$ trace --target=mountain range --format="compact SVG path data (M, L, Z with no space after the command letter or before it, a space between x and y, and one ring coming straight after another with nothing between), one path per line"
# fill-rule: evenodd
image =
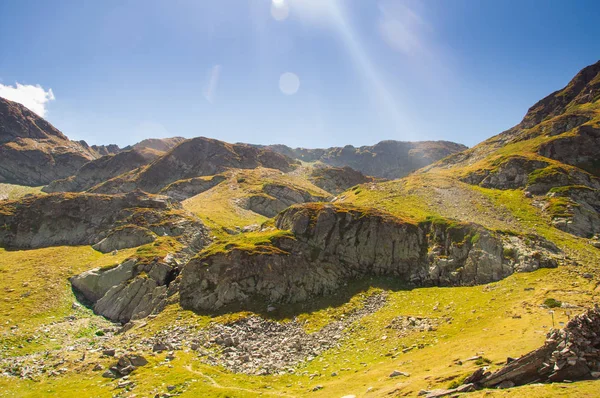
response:
M467 393L497 396L596 396L600 375L600 161L600 61L581 70L568 85L531 106L519 124L470 148L448 141L403 142L386 140L372 146L310 149L273 145L231 144L207 137L150 139L125 148L72 141L46 121L23 106L0 98L0 285L6 296L0 303L0 390L15 394L76 396L82 388L96 396L424 396L433 398Z

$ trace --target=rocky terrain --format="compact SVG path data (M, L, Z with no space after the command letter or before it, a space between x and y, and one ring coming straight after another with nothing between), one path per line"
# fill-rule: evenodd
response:
M55 194L44 196L32 196L16 201L5 201L0 204L0 246L7 248L28 249L61 245L94 245L99 251L108 252L128 247L136 247L153 241L160 236L182 236L187 234L200 237L206 235L201 222L196 218L182 210L180 205L171 202L165 197L149 195L141 192L111 196L92 194Z
M273 151L258 149L248 145L238 144L234 145L211 139L201 137L185 141L147 167L139 171L114 178L99 185L92 189L93 192L102 193L109 193L126 192L136 189L141 189L147 192L155 193L176 181L198 177L209 176L221 173L231 168L240 169L251 169L259 167L265 167L285 171L291 171L296 165L294 161Z
M597 164L600 133L600 119L597 105L600 76L600 62L585 68L575 76L566 87L551 94L531 107L520 124L466 151L452 156L422 170L426 172L454 173L463 181L484 187L504 190L509 189L523 189L531 195L537 195L544 202L557 227L587 239L598 233L597 226L599 205L597 193L600 188ZM582 196L582 188L588 192ZM556 201L558 195L562 200Z
M561 330L554 330L548 334L544 346L517 359L509 358L506 365L495 372L491 372L482 367L464 380L464 384L451 390L444 390L424 391L423 395L430 398L449 396L461 392L470 392L483 388L494 388L505 389L532 383L571 381L596 379L600 378L600 340L597 335L600 330L600 309L597 307L575 317Z
M315 185L332 194L337 195L354 186L374 181L374 177L368 177L357 171L347 166L345 167L318 167L314 168L309 177L309 178Z
M158 158L162 153L155 150L143 149L133 149L112 154L100 157L85 164L73 175L67 178L54 181L44 187L43 191L48 193L57 192L80 192L85 191L103 182L146 165Z
M406 142L389 140L380 142L372 146L355 147L350 145L343 147L335 147L324 149L291 148L284 145L273 145L265 147L289 157L308 162L319 161L327 165L338 167L349 167L366 175L390 179L401 178L413 171L453 154L468 149L464 145L443 141Z
M488 283L502 279L515 272L531 271L543 267L556 267L559 251L554 245L539 237L530 237L527 245L522 237L498 234L473 224L457 224L439 220L414 224L396 218L392 215L359 208L318 204L291 207L277 216L276 227L290 231L291 235L274 236L269 243L249 247L226 247L221 251L202 253L188 263L182 272L180 297L183 308L210 311L235 302L242 303L258 297L272 303L289 303L305 301L314 296L331 294L349 280L374 275L390 275L403 281L408 285L425 285L450 286Z
M600 126L600 62L582 70L567 86L534 105L518 125L469 149L454 143L385 141L373 146L308 149L227 143L207 138L146 140L127 148L72 142L53 127L18 104L0 101L0 149L15 153L0 159L0 214L0 396L76 396L121 397L148 396L414 396L439 397L470 393L497 396L595 396L600 376L598 351L600 287L600 182L597 163ZM29 149L51 163L22 160Z

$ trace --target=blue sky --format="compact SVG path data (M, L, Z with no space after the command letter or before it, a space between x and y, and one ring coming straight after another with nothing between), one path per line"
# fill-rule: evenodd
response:
M316 147L373 144L384 139L408 140L443 139L473 145L516 124L535 101L566 84L576 72L600 58L600 1L511 0L493 1L463 0L404 1L400 0L155 0L53 1L21 0L0 2L0 94L26 103L73 139L83 139L92 144L131 144L147 137L206 136L232 142L281 143L293 146Z

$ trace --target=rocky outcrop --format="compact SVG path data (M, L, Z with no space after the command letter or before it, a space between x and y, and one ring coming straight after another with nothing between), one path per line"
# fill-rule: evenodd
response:
M368 177L360 172L348 167L344 167L340 168L336 167L318 167L313 169L309 177L311 182L320 188L334 195L339 194L348 189L356 185L374 181L374 177Z
M543 209L550 214L554 226L562 230L578 236L589 238L600 233L600 190L581 185L567 186L554 189L547 195L548 199ZM555 199L558 199L561 206L557 206Z
M230 168L245 169L253 169L259 167L271 168L287 172L293 170L296 166L295 161L272 151L266 150L243 144L229 144L208 138L200 137L185 141L147 167L136 173L130 173L106 182L92 189L95 193L115 193L129 191L137 188L151 193L155 193L177 181L198 177L215 175L223 172Z
M350 167L367 175L390 179L395 179L403 177L415 170L428 165L447 156L468 149L463 145L446 141L435 141L407 142L388 140L372 146L355 147L350 145L343 147L335 147L323 149L290 148L283 145L276 145L265 147L293 158L308 162L319 161L325 164L336 167Z
M521 124L525 128L530 128L540 123L544 120L560 115L566 112L570 105L579 105L596 101L600 95L600 79L597 78L600 73L600 61L583 69L572 79L566 87L549 95L532 106L528 111Z
M226 180L226 177L222 175L215 175L217 176L203 177L198 177L184 180L180 180L168 185L159 192L161 195L165 195L175 200L180 201L193 197L212 188Z
M156 258L149 262L139 260L135 258L130 259L114 267L92 269L69 279L75 291L82 296L85 300L93 305L94 312L116 322L126 323L133 319L141 319L151 314L160 312L166 304L166 300L177 291L175 280L180 271L182 263L190 254L183 252Z
M529 179L529 174L538 169L545 168L549 163L537 160L533 160L520 156L514 156L505 160L494 170L478 170L461 179L461 180L470 184L477 185L488 188L503 189L515 189L527 186Z
M26 249L62 245L97 245L97 249L107 250L135 246L145 243L157 236L171 236L184 238L188 241L205 241L208 231L199 220L184 211L178 203L173 203L166 197L151 195L139 192L134 192L127 194L118 195L76 194L52 194L44 196L27 197L17 201L4 201L0 207L0 246L8 248L19 248Z
M583 380L600 378L600 308L596 307L570 320L563 330L553 330L548 334L545 344L538 349L510 362L495 373L479 371L469 379L479 387L492 388L500 386L504 388L542 382L554 382Z
M244 202L242 207L268 217L273 217L285 209L292 205L302 203L328 201L329 197L313 194L305 190L285 185L273 183L268 183L263 186L261 193L249 196Z
M131 259L115 267L101 269L101 268L92 269L70 279L74 288L82 294L88 300L92 302L96 302L106 294L112 287L117 286L133 277L133 270L136 264L135 260Z
M121 150L121 149L118 145L114 144L111 144L107 145L92 145L91 148L100 156L113 155L117 154L122 151Z
M128 354L120 357L116 363L103 373L102 377L113 379L123 377L128 375L135 371L139 367L147 365L149 363L142 355ZM119 386L127 386L130 384L122 384Z
M65 178L74 174L84 164L99 156L90 147L79 142L71 141L47 121L20 104L0 98L0 183L7 183L31 186L37 186L44 185L54 180Z
M565 135L541 145L538 151L540 155L557 160L564 163L578 167L596 176L600 176L600 129L589 125L584 125L577 128L574 134Z
M127 151L121 152L115 155L107 155L91 161L81 167L76 174L65 179L57 180L44 187L43 191L48 193L57 192L81 192L89 189L96 185L125 173L136 169L150 163L159 157L161 153L153 150L141 149L134 149Z
M122 249L139 246L153 242L156 238L156 234L147 228L134 225L126 225L122 227L114 229L102 240L93 246L94 249L104 253L106 253Z
M459 224L438 220L414 225L385 213L339 205L308 204L292 207L278 215L276 222L278 228L291 231L291 236L278 236L271 239L272 247L260 247L255 250L234 247L229 250L197 256L186 265L182 272L180 296L182 307L196 310L210 311L232 303L242 304L254 298L273 302L301 302L314 296L330 294L349 280L370 276L388 276L396 278L410 285L425 286L450 286L480 284L499 280L515 272L535 270L539 267L556 267L558 250L550 243L538 237L523 238L495 233L473 224Z

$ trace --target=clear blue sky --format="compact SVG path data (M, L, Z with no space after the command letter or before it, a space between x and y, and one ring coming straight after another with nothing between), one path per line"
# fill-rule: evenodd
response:
M410 140L445 139L472 145L519 122L531 104L565 85L578 70L600 59L600 1L507 0L495 1L461 0L409 1L395 0L148 0L58 1L20 0L0 2L0 93L10 93L36 102L49 121L73 139L85 139L89 144L114 143L124 146L148 137L180 136L208 136L231 142L274 143L310 147L372 144L384 139Z

